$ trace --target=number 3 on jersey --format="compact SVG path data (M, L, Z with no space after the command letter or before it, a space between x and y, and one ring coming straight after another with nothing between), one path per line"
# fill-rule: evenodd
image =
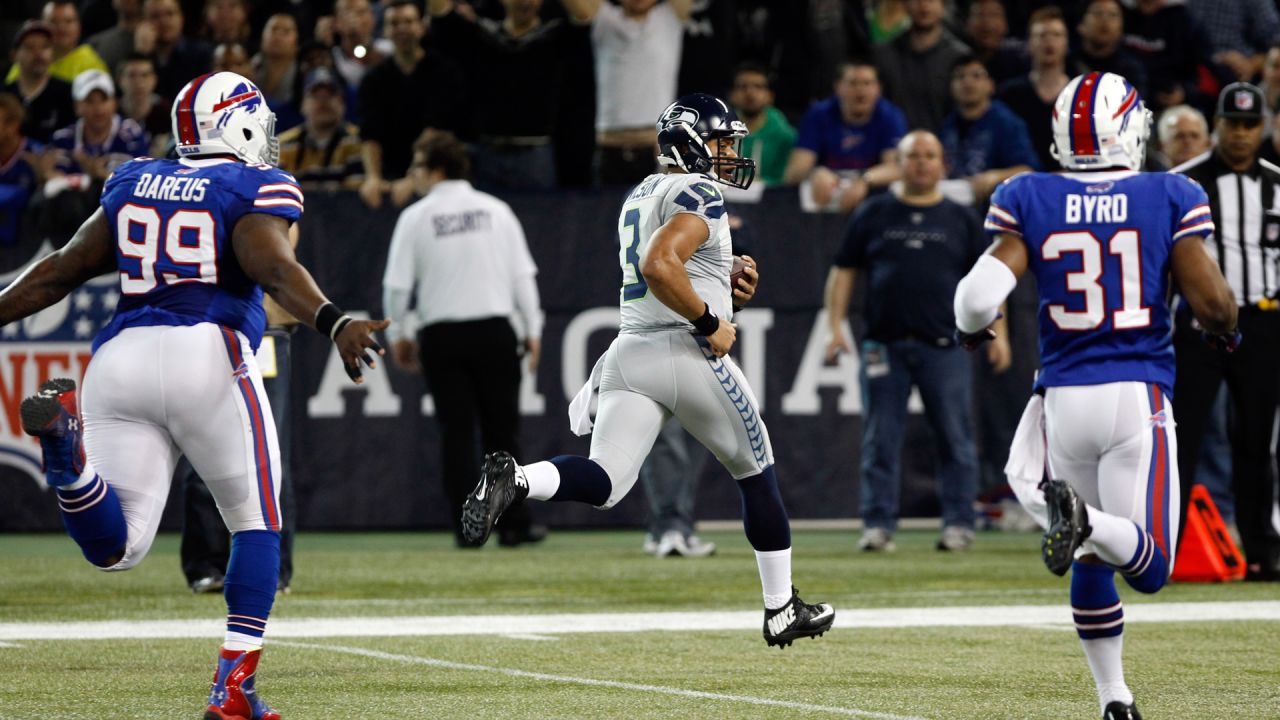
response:
M1062 303L1048 306L1049 316L1062 331L1086 331L1098 328L1105 321L1107 306L1106 289L1099 281L1103 273L1103 244L1093 233L1086 231L1052 233L1041 246L1042 258L1047 261L1059 260L1067 253L1079 253L1081 260L1081 269L1065 275L1067 290L1084 295L1084 310L1069 310ZM1142 305L1142 275L1140 239L1137 230L1127 229L1116 232L1107 243L1108 253L1119 257L1121 281L1121 308L1112 312L1112 324L1115 331L1148 327L1151 323L1151 310Z
M148 293L159 285L174 285L186 282L217 283L216 230L214 216L208 210L178 210L164 223L157 208L127 203L117 213L117 241L121 257L138 259L139 268L137 273L122 267L120 274L122 292L128 296Z
M639 246L641 239L639 230L640 220L640 211L636 207L625 211L623 222L623 233L620 241L625 244L622 254L622 265L623 279L622 294L624 303L645 298L648 289L647 284L640 270Z

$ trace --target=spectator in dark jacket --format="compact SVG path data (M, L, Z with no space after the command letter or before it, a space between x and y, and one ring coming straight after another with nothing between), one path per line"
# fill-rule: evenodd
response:
M414 196L413 183L406 177L414 143L426 128L452 129L466 120L465 88L460 71L453 62L433 48L423 48L422 39L427 29L423 16L413 0L394 0L384 8L384 30L394 46L394 53L368 73L362 80L359 97L365 180L359 193L370 207L381 207L383 192L391 192L394 205L403 206Z
M1199 67L1212 63L1208 36L1185 5L1158 0L1126 0L1124 47L1143 64L1147 78L1147 93L1142 96L1150 108L1161 109L1187 103L1209 107L1212 100L1200 97L1197 88Z
M956 59L970 51L968 47L949 32L943 23L945 8L943 0L906 0L912 24L908 31L893 41L874 48L874 54L885 96L904 111L909 128L938 130L949 107L949 71Z
M1042 170L1053 171L1059 165L1050 152L1052 144L1052 113L1056 98L1071 78L1066 69L1068 46L1067 26L1061 10L1056 7L1046 7L1033 12L1029 22L1027 46L1032 65L1029 73L1006 83L1000 87L997 96L1025 123Z
M24 106L23 135L43 143L48 141L54 132L74 120L74 108L72 104L70 83L51 77L50 70L53 61L52 30L46 23L32 20L23 24L14 39L13 60L18 72L15 79L4 86L4 90L17 96Z
M1137 89L1141 97L1148 98L1146 73L1142 64L1123 48L1124 18L1123 9L1118 0L1086 0L1085 10L1077 28L1080 38L1080 46L1068 61L1068 74L1073 76L1095 71L1116 73L1126 78Z

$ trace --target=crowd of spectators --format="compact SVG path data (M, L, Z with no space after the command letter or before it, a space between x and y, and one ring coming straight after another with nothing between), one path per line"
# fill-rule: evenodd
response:
M1049 122L1053 99L1071 76L1090 70L1117 71L1135 84L1154 111L1187 106L1210 116L1219 86L1245 78L1261 84L1271 110L1280 102L1280 26L1274 0L1083 0L1068 2L985 0L405 0L19 0L0 10L0 56L8 60L3 89L20 99L20 148L0 160L27 190L7 192L0 227L13 228L15 199L82 188L85 192L126 153L165 154L170 147L168 105L187 80L210 70L232 70L257 81L277 117L290 170L317 187L358 189L368 206L405 205L415 193L405 176L413 142L428 128L455 130L470 144L478 186L497 191L628 184L654 169L654 120L658 111L680 93L700 90L729 98L752 128L746 151L760 163L758 178L769 186L797 185L815 209L848 212L899 178L893 150L908 130L928 129L943 139L950 196L980 204L1002 178L1027 169L1051 169ZM77 98L72 83L91 72L85 95Z

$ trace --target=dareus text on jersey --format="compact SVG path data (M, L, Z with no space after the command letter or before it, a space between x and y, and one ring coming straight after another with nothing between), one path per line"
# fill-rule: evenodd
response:
M177 177L165 175L154 175L150 173L142 173L135 186L132 193L135 197L157 200L192 202L202 202L210 179L194 177Z

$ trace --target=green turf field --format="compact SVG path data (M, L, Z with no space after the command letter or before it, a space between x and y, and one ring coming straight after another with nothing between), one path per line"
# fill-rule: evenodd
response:
M281 634L269 642L258 681L262 695L288 720L320 718L974 718L1097 718L1097 703L1066 603L1068 582L1050 575L1040 564L1034 535L984 533L971 553L955 556L934 551L932 532L900 532L896 554L859 555L852 532L809 531L795 533L795 580L807 600L835 603L836 627L827 636L779 651L760 640L758 582L751 550L739 533L706 533L721 549L709 560L654 559L640 553L640 532L560 532L536 548L459 551L441 534L303 534L297 541L293 593L278 598L272 618ZM225 611L221 598L187 593L178 565L176 536L162 536L144 565L127 573L106 575L87 566L65 537L0 535L0 718L199 718ZM1280 586L1263 584L1174 585L1150 598L1121 587L1127 609L1126 652L1128 679L1146 719L1280 718ZM74 621L109 639L47 639L58 625ZM673 618L689 629L643 629ZM1234 618L1247 614L1262 619L1198 621L1203 616Z

